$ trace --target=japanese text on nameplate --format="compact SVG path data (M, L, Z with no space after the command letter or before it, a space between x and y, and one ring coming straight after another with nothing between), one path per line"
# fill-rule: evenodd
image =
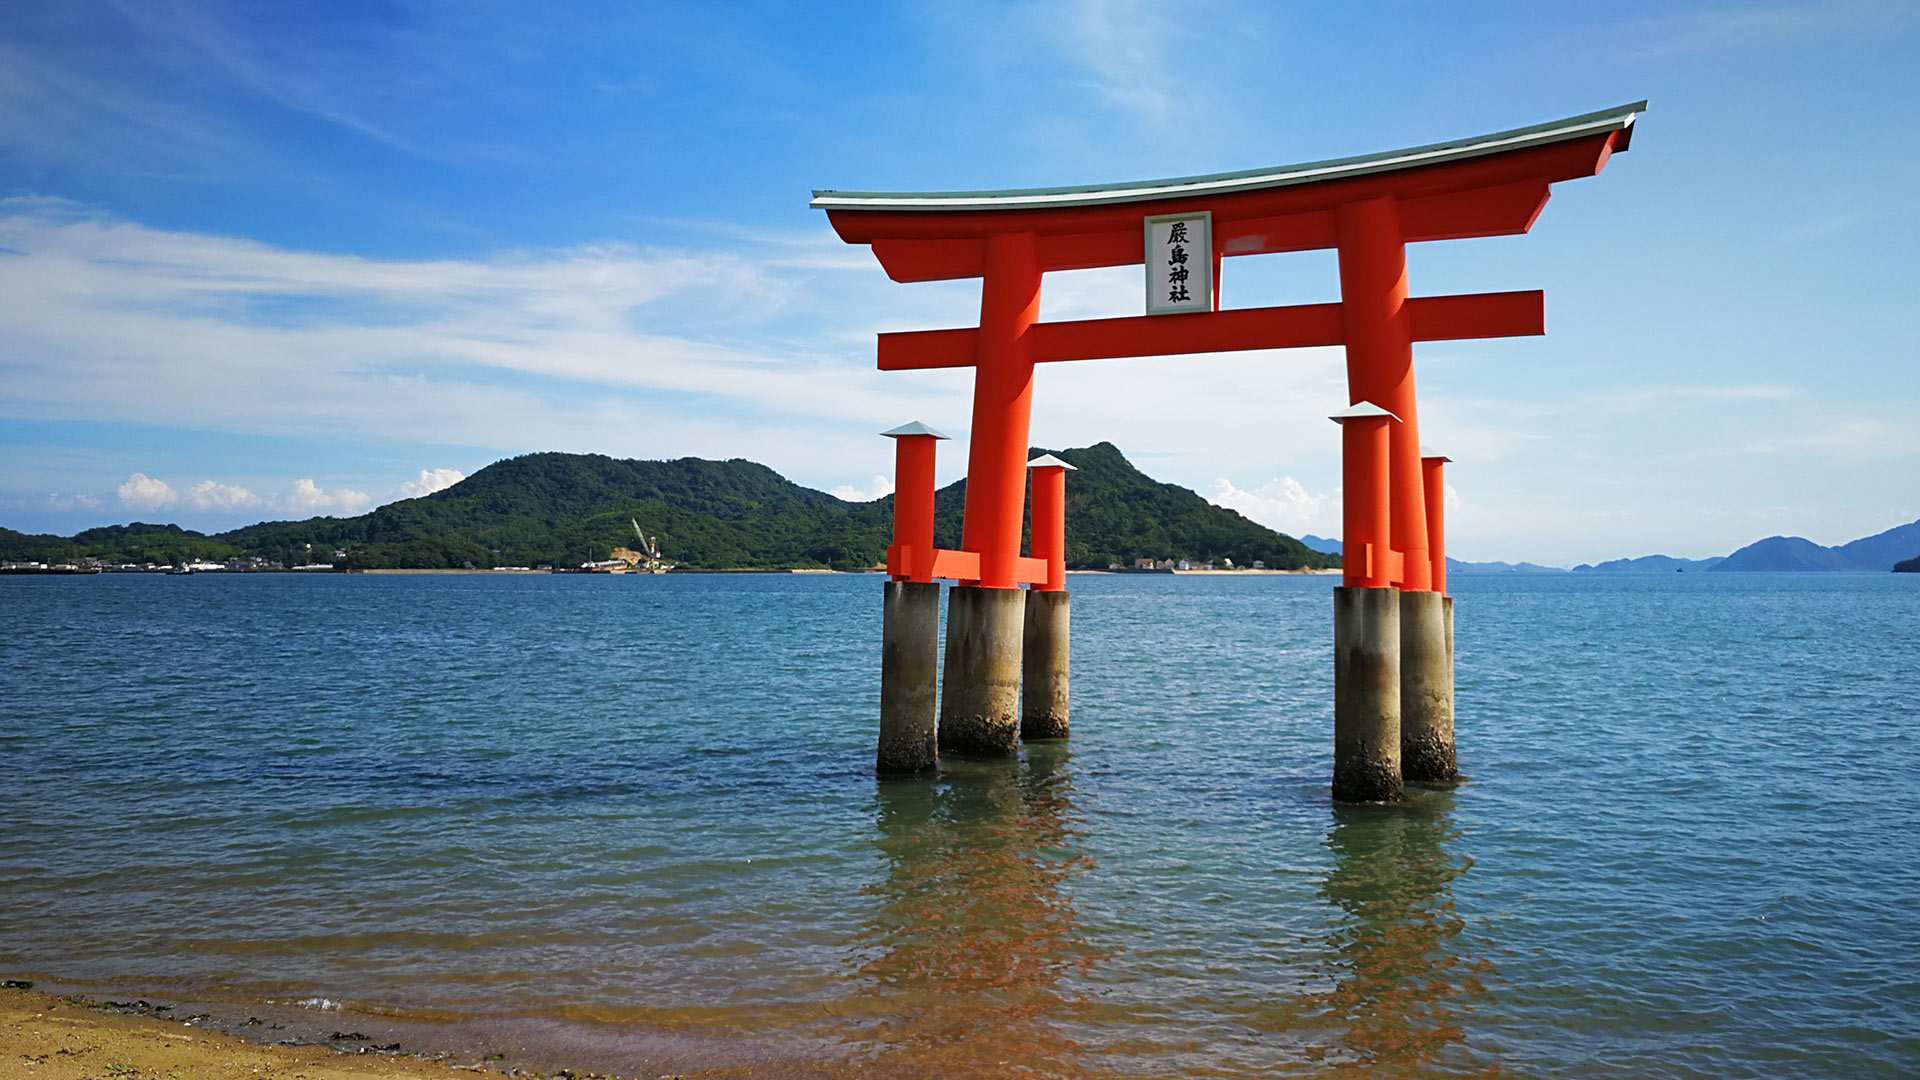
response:
M1205 311L1213 310L1213 267L1210 212L1175 214L1145 218L1147 314Z

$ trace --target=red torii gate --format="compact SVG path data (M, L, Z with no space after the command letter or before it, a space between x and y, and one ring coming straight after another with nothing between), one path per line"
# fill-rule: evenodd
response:
M1337 160L1195 177L1071 188L922 193L815 191L813 200L845 242L869 245L890 278L902 282L982 278L981 316L978 327L881 334L878 351L881 371L973 366L976 372L963 539L960 550L890 550L889 568L895 579L924 582L943 577L996 590L1031 582L1054 590L1042 562L1020 556L1034 366L1055 361L1344 344L1352 404L1371 402L1388 414L1386 460L1375 457L1372 438L1347 438L1345 586L1426 592L1444 584L1443 539L1427 514L1412 362L1412 342L1543 334L1543 295L1539 290L1413 298L1407 290L1406 243L1525 233L1543 209L1553 183L1597 174L1613 152L1626 150L1644 102L1475 138ZM1182 214L1211 215L1211 302L1200 312L1046 323L1037 321L1043 273L1147 262L1146 218ZM1219 266L1225 257L1326 248L1338 251L1341 301L1218 311ZM1386 499L1356 499L1355 480L1376 485Z

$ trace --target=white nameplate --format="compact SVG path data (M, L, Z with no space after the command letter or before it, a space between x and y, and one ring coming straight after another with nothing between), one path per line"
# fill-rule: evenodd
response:
M1145 217L1146 314L1213 311L1213 267L1210 211Z

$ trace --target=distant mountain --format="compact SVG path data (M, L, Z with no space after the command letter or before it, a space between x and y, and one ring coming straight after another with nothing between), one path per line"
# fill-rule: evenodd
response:
M1920 552L1920 520L1841 545L1836 549L1851 561L1869 570L1887 571L1899 561Z
M1067 478L1066 554L1069 567L1104 568L1112 562L1130 563L1133 558L1216 560L1227 557L1243 568L1259 560L1272 569L1338 568L1341 560L1249 520L1235 511L1216 506L1189 489L1155 481L1134 467L1112 443L1102 442L1086 448L1055 451L1034 448L1034 455L1050 452L1077 467ZM945 546L959 546L965 481L943 488L936 500L937 539ZM891 499L887 499L883 521L891 522Z
M1572 572L1660 572L1693 571L1709 569L1723 561L1722 557L1695 560L1661 555L1649 555L1636 558L1611 560L1598 564L1582 564L1574 567Z
M1920 520L1836 547L1826 547L1800 537L1773 536L1737 550L1712 569L1727 571L1868 571L1887 572L1901 559L1920 546Z
M160 562L252 555L289 565L320 560L357 568L446 568L579 563L605 559L613 548L633 543L632 519L660 538L665 557L687 568L871 567L882 562L891 534L892 498L854 504L792 483L765 466L743 460L633 461L594 455L538 453L494 463L442 492L386 505L359 517L262 523L210 536L166 525L109 526L65 538L0 530L0 559L54 562L89 556L115 561ZM1078 468L1068 479L1067 554L1069 566L1101 568L1138 557L1216 559L1288 569L1338 566L1340 562L1176 486L1140 474L1111 443L1053 452ZM964 495L963 480L936 492L936 540L944 546L959 546Z
M1846 571L1863 569L1835 549L1822 546L1800 537L1773 536L1738 549L1713 568L1720 571Z
M1464 562L1448 557L1447 562L1449 574L1511 573L1566 573L1565 568L1544 566L1528 562L1512 563L1496 561L1490 562Z
M1559 568L1541 566L1531 563L1479 562L1465 562L1448 557L1447 562L1449 573L1551 573L1565 572ZM1316 551L1337 554L1342 553L1342 541L1308 534L1299 538L1301 543Z
M1908 573L1920 573L1920 556L1919 556L1896 563L1893 568L1893 572Z

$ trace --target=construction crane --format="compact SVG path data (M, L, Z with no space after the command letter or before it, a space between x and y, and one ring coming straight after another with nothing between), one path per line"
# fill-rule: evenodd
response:
M655 573L662 573L671 568L671 564L666 563L662 560L656 537L650 537L645 534L634 518L629 518L637 538L640 553L644 555L644 570Z

